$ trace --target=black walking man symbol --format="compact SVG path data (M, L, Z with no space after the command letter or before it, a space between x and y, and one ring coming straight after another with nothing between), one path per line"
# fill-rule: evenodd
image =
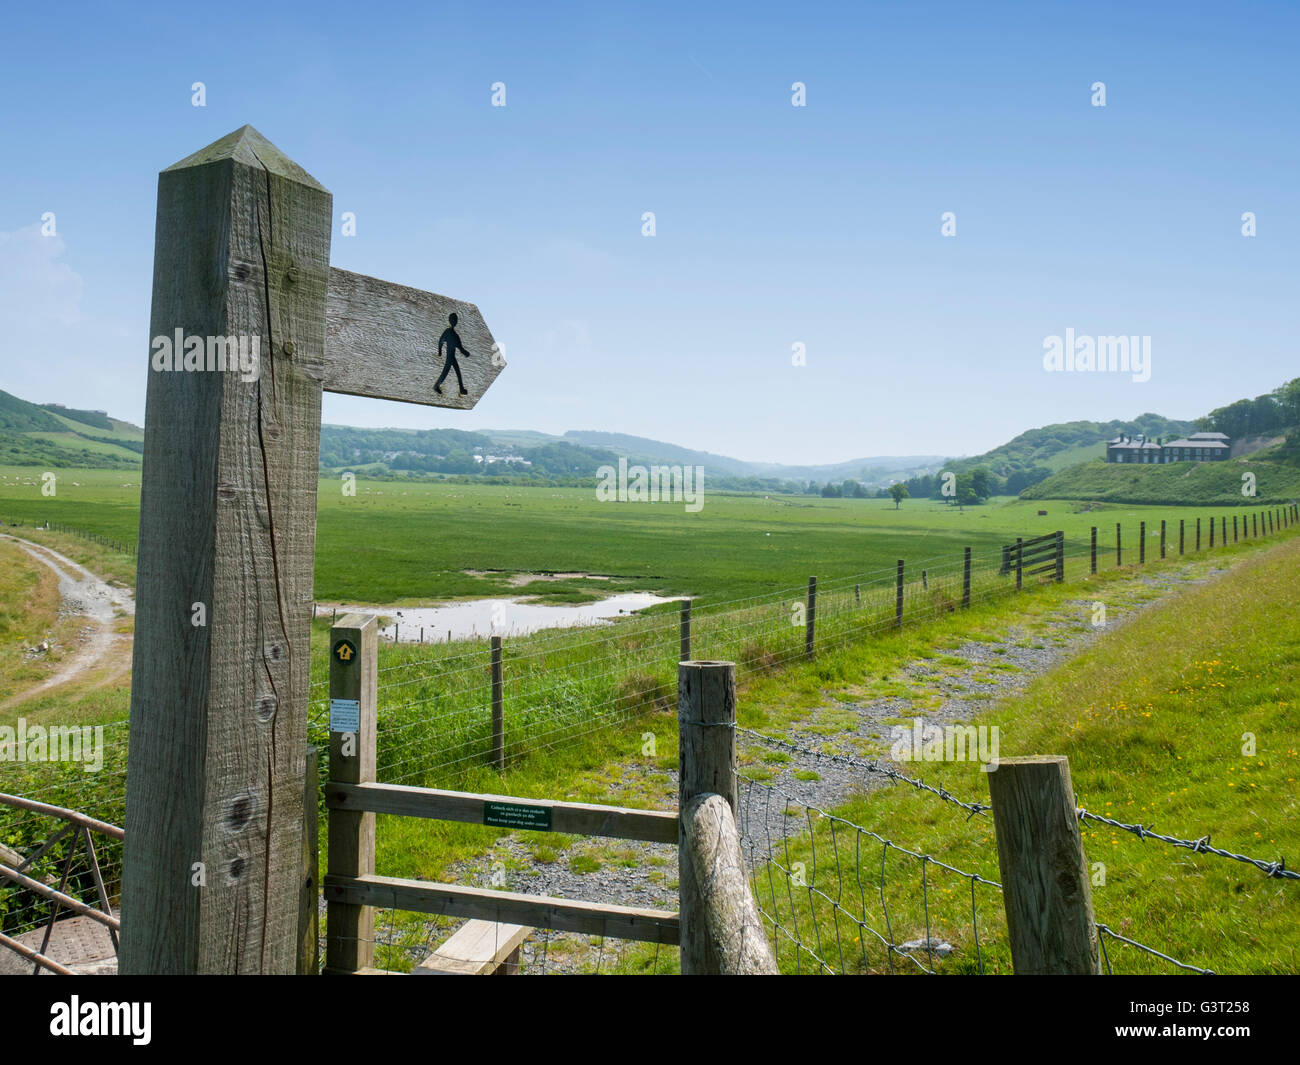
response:
M454 312L449 315L449 325L440 336L438 343L438 354L441 358L444 345L446 345L446 361L442 372L434 386L434 391L438 394L442 394L441 384L454 367L457 378L460 396L464 396L468 394L465 388L456 356L457 348L469 358L470 353L465 349L455 328L458 323L458 316Z

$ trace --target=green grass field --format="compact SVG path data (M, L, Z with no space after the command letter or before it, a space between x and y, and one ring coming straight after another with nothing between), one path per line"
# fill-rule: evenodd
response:
M889 693L899 662L947 653L956 643L1019 622L1081 593L1089 526L1102 528L1101 586L1143 592L1147 572L1135 567L1138 521L1148 522L1148 565L1157 566L1159 521L1170 521L1169 553L1176 556L1178 520L1243 517L1243 509L1125 508L1000 501L960 512L934 503L710 496L699 515L673 505L599 504L588 491L360 481L355 499L321 482L316 596L377 604L521 591L463 570L578 571L620 575L624 586L699 597L695 655L737 661L743 725L776 730L841 692ZM1034 696L1005 710L1003 755L1028 751L1070 754L1079 792L1090 807L1139 821L1158 810L1162 829L1213 828L1221 845L1295 855L1298 842L1283 815L1295 805L1294 777L1273 779L1287 755L1271 752L1264 768L1225 763L1222 738L1239 725L1273 737L1294 726L1295 625L1283 607L1294 582L1295 544L1282 553L1274 536L1268 561L1221 582L1219 598L1182 596L1157 615L1104 641L1088 670L1069 664L1046 677ZM487 652L482 640L432 646L381 645L380 778L387 781L636 805L656 804L675 765L675 619L660 611L593 633L539 633L507 644L508 768L504 774L487 767ZM1295 894L1242 866L1225 882L1204 857L1176 856L1198 873L1185 884L1150 856L1153 844L1088 837L1088 848L1127 846L1097 904L1100 919L1216 969L1295 968L1295 940L1279 925L1278 908ZM108 722L110 753L103 772L91 778L73 766L7 771L1 788L42 796L121 824L128 689L115 687L68 704L54 695L24 709L31 720ZM41 497L39 472L0 468L0 519L58 522L133 541L139 491L121 471L61 471L56 498ZM834 811L904 844L997 879L989 827L895 789ZM443 879L462 861L481 858L501 834L497 829L380 817L378 867L385 874ZM1060 528L1068 535L1067 583L1018 597L996 572L997 548L1015 537ZM945 883L935 882L933 925L964 951L970 944L968 883ZM21 529L103 573L133 581L133 561L97 544ZM789 613L811 573L819 575L819 657L812 665L798 664L803 634ZM1244 911L1270 934L1224 953L1227 923L1201 936L1193 927L1229 893L1234 934ZM313 625L312 741L322 742L328 619ZM1005 947L999 945L1000 900L980 897L981 938L989 971L1006 971ZM907 558L906 629L891 634L893 562ZM959 612L960 556L967 544L976 550L974 606ZM1183 762L1166 765L1142 714L1159 712ZM1243 803L1229 769L1268 784L1276 804ZM32 601L36 575L16 566L0 589L9 600ZM1191 562L1205 571L1270 550L1252 542ZM915 870L903 861L885 886L885 898L915 899ZM573 581L527 589L571 598L609 590L609 583ZM38 841L37 827L0 825L0 842L26 850ZM1114 571L1114 522L1125 524L1126 567ZM1206 662L1233 663L1232 684L1207 681ZM959 795L978 791L958 768L945 767ZM648 731L661 752L634 772ZM531 840L538 861L567 841ZM1153 666L1148 648L1169 646L1168 668ZM1167 795L1182 776L1198 782L1192 794ZM11 637L24 627L21 605L6 617ZM413 942L426 935L418 918L402 918ZM1218 739L1197 736L1197 723L1211 720ZM863 581L859 603L855 575L879 571L881 580ZM807 959L784 952L782 964L807 967ZM745 765L761 781L762 760ZM926 928L912 913L906 931ZM963 972L968 952L948 968Z
M1020 537L1063 529L1071 552L1086 546L1091 525L1098 525L1103 549L1113 552L1115 522L1124 522L1127 542L1135 549L1138 523L1144 519L1153 536L1163 518L1176 538L1177 521L1227 514L1249 512L1245 506L1182 508L999 500L962 510L929 500L905 500L897 510L891 501L709 494L700 513L686 513L681 504L600 503L590 489L513 487L357 480L355 496L344 496L339 479L324 479L319 484L315 590L317 600L385 605L519 592L502 577L466 575L466 570L518 573L568 571L616 576L618 582L557 582L526 591L561 602L627 588L721 603L803 584L810 575L827 578L889 570L900 557L917 569L953 563L968 545L979 555ZM54 499L41 496L40 472L29 467L0 467L0 520L39 523L46 519L131 543L138 533L139 475L130 471L60 470Z

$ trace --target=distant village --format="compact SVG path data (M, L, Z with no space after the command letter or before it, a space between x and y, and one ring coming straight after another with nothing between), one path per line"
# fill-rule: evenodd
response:
M1225 460L1231 452L1231 439L1222 432L1196 432L1189 437L1165 442L1158 438L1150 440L1140 433L1135 436L1121 435L1107 442L1106 459L1107 463L1150 464L1161 464L1186 461L1199 462Z

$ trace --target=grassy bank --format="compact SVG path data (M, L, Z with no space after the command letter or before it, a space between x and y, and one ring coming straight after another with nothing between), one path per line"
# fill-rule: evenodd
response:
M1262 506L1293 501L1300 497L1300 466L1250 456L1221 462L1181 463L1154 465L1111 464L1101 460L1079 464L1054 475L1025 491L1025 500L1092 500L1117 504L1195 506ZM1243 496L1243 477L1252 474L1255 496Z
M974 719L1001 731L1000 755L1061 754L1069 757L1078 803L1095 813L1183 838L1210 836L1214 845L1269 861L1300 855L1300 752L1297 741L1300 632L1294 623L1294 592L1300 544L1291 540L1157 606L1034 683L1025 693ZM851 887L856 916L881 932L891 923L895 940L932 934L958 948L939 971L975 971L977 925L984 971L1009 971L1001 899L993 889L976 884L973 922L971 880L928 863L928 894L922 895L922 863L899 852L901 846L996 882L998 869L990 815L974 816L908 788L893 788L845 804L832 812L897 844L891 855L883 845L827 818L810 817L812 835L793 840L780 863L812 862L814 838L823 857L821 891ZM1234 973L1300 972L1300 940L1295 933L1296 882L1272 879L1250 865L1141 840L1129 833L1086 821L1083 830L1097 919L1122 934L1199 967ZM765 908L808 933L816 917L828 944L836 928L837 909L814 891L793 889L779 868L765 893L770 870L760 866L756 878ZM969 801L988 801L987 779L974 762L926 762L923 778ZM1106 938L1117 971L1178 971L1168 963ZM874 971L916 968L862 934L865 945L851 967ZM787 970L817 968L809 954L784 943L781 962ZM825 862L837 842L843 871L838 877ZM841 911L838 926L850 940L861 932ZM1109 594L1101 584L1095 593L1104 602ZM859 905L858 883L868 885Z

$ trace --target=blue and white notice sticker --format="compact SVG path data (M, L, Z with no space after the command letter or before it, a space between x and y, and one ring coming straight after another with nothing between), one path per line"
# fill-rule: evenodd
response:
M356 700L331 698L330 703L329 728L331 732L346 733L354 733L359 731L360 721L360 702Z

